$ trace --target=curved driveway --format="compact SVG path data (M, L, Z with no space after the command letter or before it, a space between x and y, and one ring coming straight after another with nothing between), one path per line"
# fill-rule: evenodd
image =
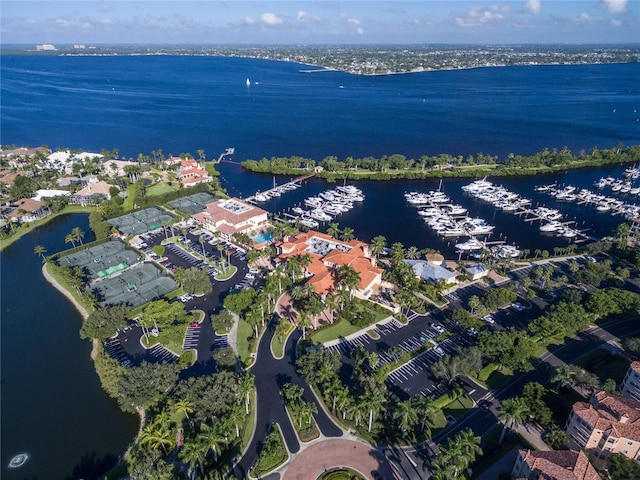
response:
M286 345L284 358L277 360L272 356L270 345L275 332L277 317L271 320L266 331L261 338L257 353L257 358L251 370L255 377L255 382L257 393L257 405L256 428L254 435L245 454L234 468L233 473L237 478L247 478L249 470L255 463L264 444L270 424L275 422L279 424L284 437L287 448L290 453L297 453L300 449L300 444L294 429L285 410L279 389L286 383L293 383L305 388L303 400L316 403L318 410L318 414L314 415L318 427L324 437L340 437L343 433L326 414L302 378L295 370L295 346L301 334L297 330L290 335Z

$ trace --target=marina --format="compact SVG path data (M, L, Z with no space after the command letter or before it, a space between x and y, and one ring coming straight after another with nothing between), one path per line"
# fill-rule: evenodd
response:
M585 188L578 189L578 187L572 185L560 186L553 184L537 187L542 191L558 200L570 202L575 202L579 205L587 205L595 207L596 211L602 213L608 213L612 215L620 215L630 219L640 216L640 205L633 203L629 203L615 197L607 196L603 194L596 193Z
M314 176L314 174L308 174L296 178L286 183L277 186L275 176L273 179L273 188L263 191L258 191L253 195L243 200L250 203L267 202L270 198L279 197L288 192L298 189L303 181Z

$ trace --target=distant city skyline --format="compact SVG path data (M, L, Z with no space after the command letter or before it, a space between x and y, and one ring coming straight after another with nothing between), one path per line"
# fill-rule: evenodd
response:
M150 0L128 1L60 1L52 0L30 1L10 1L2 1L2 16L0 22L0 38L3 44L177 44L409 44L436 43L470 44L559 43L640 43L640 0L584 0L566 1L544 0L495 1L364 1L354 0L332 1L158 1Z

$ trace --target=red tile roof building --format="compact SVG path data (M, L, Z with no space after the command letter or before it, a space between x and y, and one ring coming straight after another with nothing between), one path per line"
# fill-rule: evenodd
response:
M595 469L590 463L584 452L577 450L546 451L518 450L518 455L512 471L512 478L516 479L545 480L599 480L601 478Z
M250 236L254 232L265 229L268 224L268 215L266 211L255 206L247 203L235 198L223 199L214 202L208 203L204 211L191 216L205 228L213 233L221 233L223 237L230 238L235 233L244 233Z
M579 402L574 404L566 426L568 444L586 450L602 461L612 453L621 453L631 459L640 459L640 402L634 400L600 391L591 396L589 403Z
M28 198L24 198L12 203L10 207L6 210L6 214L9 219L14 222L32 222L45 217L51 214L51 210L44 202Z
M183 159L178 157L171 157L165 161L169 165L178 165L177 172L177 177L181 184L186 187L196 185L196 184L209 182L212 180L205 167L192 158Z
M277 245L279 254L276 258L276 262L283 263L291 257L309 254L311 261L306 268L307 281L319 295L324 296L337 290L338 282L335 272L340 266L347 265L353 268L361 278L355 293L361 297L368 298L381 283L382 269L375 267L369 253L369 245L358 240L353 240L346 242L337 240L326 234L315 231L309 231L290 238Z

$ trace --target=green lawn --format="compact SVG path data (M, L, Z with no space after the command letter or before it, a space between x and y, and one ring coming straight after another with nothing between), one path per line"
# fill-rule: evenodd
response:
M468 410L473 407L473 401L466 393L453 401L442 409L444 416L451 416L457 419L461 416Z
M286 332L281 341L279 340L277 335L274 335L271 344L271 349L273 354L275 358L282 358L284 354L284 348L287 340L291 332L293 331L294 327L289 322L288 327Z
M69 285L65 280L65 279L56 275L54 268L50 268L49 263L46 266L47 271L60 285L63 288L69 293L71 294L75 301L79 303L87 312L89 315L96 309L93 305L80 295L78 294L77 290Z
M136 191L136 186L134 182L128 186L127 192L127 196L123 204L123 208L124 212L129 212L133 210L134 206Z
M506 367L502 367L502 369L494 371L489 377L486 383L489 389L493 390L498 389L503 386L505 382L509 380L513 375L513 371Z
M280 429L277 424L272 424L271 429L267 438L266 443L260 454L259 458L251 471L252 477L260 477L281 465L288 459L288 455Z
M621 357L614 355L608 350L601 348L593 351L578 359L576 364L588 371L596 375L603 382L610 378L616 381L617 385L621 384L629 368L630 361Z
M162 181L146 189L145 196L148 197L162 195L177 190L177 187L172 187L167 183ZM177 181L176 184L177 186Z
M333 325L315 332L311 332L310 337L314 344L324 343L324 342L337 339L343 337L345 337L362 329L364 327L358 327L351 324L348 321L342 320Z
M249 343L249 338L253 336L254 332L250 325L244 320L240 319L238 323L237 342L238 340L238 354L240 359L243 364L246 364L246 361L250 358Z
M214 277L215 280L220 281L224 281L228 280L234 276L237 271L237 267L236 267L232 265L232 266L226 268L218 275Z
M158 343L160 343L175 354L180 356L182 353L182 348L186 331L188 324L187 323L161 329L157 338L149 334L149 342L147 342L143 336L142 344L148 348ZM190 323L191 319L188 320Z

